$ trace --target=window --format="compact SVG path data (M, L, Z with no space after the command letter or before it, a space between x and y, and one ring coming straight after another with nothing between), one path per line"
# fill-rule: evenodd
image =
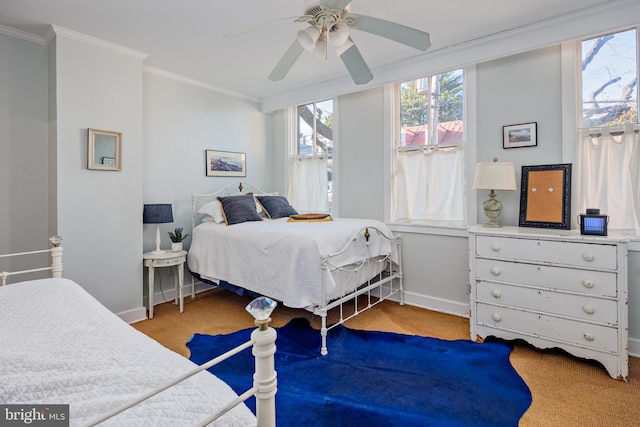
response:
M332 187L333 137L333 100L326 100L303 105L297 106L297 119L295 147L292 147L292 155L290 160L288 198L292 204L297 209L304 212L331 212Z
M637 88L638 66L637 54L638 50L638 36L636 28L604 35L581 41L582 55L581 59L582 79L582 127L594 127L622 125L628 123L638 123L638 92Z
M466 225L466 219L463 146L465 139L464 116L464 72L460 69L415 80L404 82L398 85L397 115L395 128L396 140L394 146L394 200L392 204L395 222L404 223L422 222L437 225Z
M578 206L579 212L585 212L587 208L597 208L610 216L608 228L613 229L640 229L640 126L638 122L638 32L637 27L613 33L599 36L580 41L576 48L581 52L576 68L582 72L576 73L579 77L578 106L576 152Z

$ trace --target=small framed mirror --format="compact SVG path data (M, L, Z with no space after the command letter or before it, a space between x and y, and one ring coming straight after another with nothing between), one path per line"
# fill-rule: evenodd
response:
M88 169L101 170L117 171L121 170L121 133L88 128Z

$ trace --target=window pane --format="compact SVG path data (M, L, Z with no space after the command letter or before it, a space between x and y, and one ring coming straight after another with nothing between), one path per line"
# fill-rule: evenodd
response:
M304 188L319 185L326 188L326 193L311 192L317 196L318 200L312 201L306 201L301 205L308 206L325 206L328 199L328 209L331 210L332 194L333 128L333 99L297 106L297 132L298 136L297 147L297 155L307 159L302 161L308 162L308 157L314 154L326 159L322 167L326 172L322 172L323 178L319 181L318 175L312 172L317 168L301 167L291 178L299 181L295 185ZM316 165L312 162L304 166ZM327 208L320 208L321 212ZM326 181L323 177L326 173Z
M446 144L464 141L463 103L463 70L456 70L450 72L402 83L400 86L401 146L416 146L428 144Z
M332 134L333 116L333 100L327 100L319 102L298 106L298 154L323 154L326 150L331 155L333 151L333 138Z
M636 29L606 35L582 41L582 92L583 114L583 127L593 127L619 125L638 122L637 59L637 38Z

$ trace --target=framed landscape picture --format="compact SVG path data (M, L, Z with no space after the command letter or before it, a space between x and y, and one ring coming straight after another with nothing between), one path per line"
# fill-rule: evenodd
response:
M503 148L513 148L537 146L537 122L530 123L520 124L505 126L503 126Z
M226 177L246 177L246 154L244 153L210 150L206 150L206 176L211 177L217 176Z

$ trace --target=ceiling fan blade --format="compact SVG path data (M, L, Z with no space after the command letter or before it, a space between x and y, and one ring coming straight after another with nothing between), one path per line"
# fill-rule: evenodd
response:
M321 5L328 7L328 8L340 11L347 7L351 2L351 0L322 0Z
M268 77L270 80L275 81L281 80L285 77L299 57L303 53L304 49L299 43L297 39L296 39L287 50Z
M348 43L351 42L351 46L339 55L341 59L351 76L353 80L356 84L365 84L373 79L373 75L361 54L350 38Z
M233 37L257 30L265 28L283 23L287 23L306 22L313 17L305 15L301 16L297 16L289 17L261 23L249 26L225 33L222 38L229 38Z
M363 31L371 33L406 45L420 50L425 51L431 46L430 35L428 33L399 24L389 21L369 16L356 14L358 18L354 28Z

